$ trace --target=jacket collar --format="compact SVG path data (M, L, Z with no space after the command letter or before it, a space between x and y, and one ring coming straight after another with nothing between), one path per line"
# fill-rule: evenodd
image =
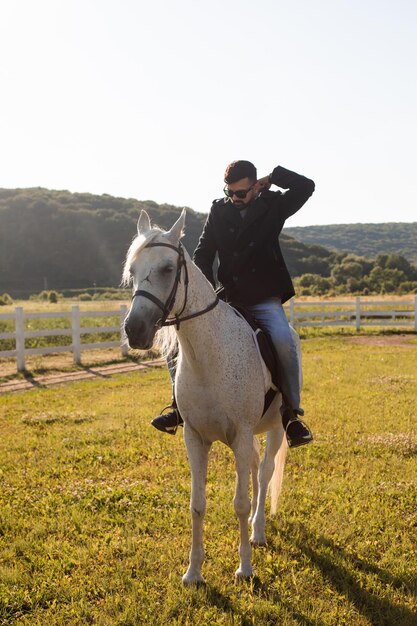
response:
M226 220L242 232L252 225L253 223L269 209L268 205L262 198L258 197L252 203L248 205L246 212L243 218L240 214L239 210L234 207L231 201L226 201L224 204L224 212L223 214Z
M249 205L246 213L241 224L241 231L243 231L250 227L257 219L267 212L269 208L268 205L262 198L258 197Z
M243 222L242 217L239 212L239 210L234 207L231 201L225 201L224 206L224 216L227 221L235 226L235 227L240 228Z

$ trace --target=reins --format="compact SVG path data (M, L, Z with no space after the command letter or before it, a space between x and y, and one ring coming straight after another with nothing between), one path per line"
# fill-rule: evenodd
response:
M142 290L136 290L132 297L132 301L137 296L143 296L149 299L161 309L163 316L154 324L158 328L164 326L175 325L178 331L180 327L180 323L186 321L204 314L215 308L219 301L217 294L215 300L203 310L181 317L185 309L187 302L189 277L182 244L179 242L178 247L165 243L150 243L143 247L167 247L174 250L178 253L178 260L175 278L173 286L165 304L158 298L148 291ZM170 314L176 298L179 283L181 282L181 273L183 266L185 275L184 284L185 289L184 296L184 301L180 311L174 318L168 319L169 314Z

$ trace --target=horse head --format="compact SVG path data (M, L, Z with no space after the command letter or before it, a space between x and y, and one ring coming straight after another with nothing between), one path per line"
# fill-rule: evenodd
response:
M138 234L132 243L127 254L123 276L124 284L131 283L133 287L133 295L130 309L124 323L125 330L130 347L140 349L148 349L152 347L155 334L164 323L169 314L175 314L177 308L181 290L180 285L181 276L184 265L184 255L180 240L183 234L186 212L184 208L181 215L170 230L166 232L151 226L150 219L147 213L142 210L137 225Z

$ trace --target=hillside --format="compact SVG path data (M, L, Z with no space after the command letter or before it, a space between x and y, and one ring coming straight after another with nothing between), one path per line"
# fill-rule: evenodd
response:
M49 289L61 290L70 288L117 287L120 282L123 260L128 247L135 234L137 220L141 209L145 209L155 223L164 228L170 228L182 209L167 204L159 205L154 202L85 193L71 193L67 191L54 191L41 188L25 189L0 189L0 293L7 292L17 296ZM302 244L287 236L283 236L283 249L291 272L295 276L311 271L311 257L330 260L332 253L320 246ZM191 254L195 249L207 215L187 209L185 246Z
M172 205L92 194L32 188L28 189L0 189L0 294L8 293L13 297L25 297L46 290L66 291L73 289L94 291L98 288L119 287L125 253L136 232L136 224L140 211L145 208L153 222L166 229L170 228L182 210ZM414 240L404 228L401 236L395 237L396 230L390 224L382 225L376 231L363 225L297 228L286 228L280 238L282 250L299 295L320 295L334 293L360 293L417 292L417 269L396 252L405 245L409 251L415 248ZM188 209L184 245L191 254L195 249L207 215ZM316 242L308 241L308 229L318 229L324 234L329 228L328 245L346 250L340 253ZM417 226L407 224L408 231ZM362 243L357 244L361 235ZM352 254L357 250L360 255Z
M399 254L415 264L417 263L417 222L409 223L391 222L393 223L369 224L320 225L303 227L293 227L285 228L284 232L289 235L306 244L318 244L324 246L328 249L352 253L369 258L374 258L381 253L394 253Z
M45 288L51 289L78 288L95 286L117 286L120 281L122 265L127 248L136 233L136 223L141 209L146 209L154 221L162 227L170 227L178 215L179 209L168 205L160 206L150 201L141 202L131 199L116 198L108 195L97 196L92 194L34 188L28 189L0 190L0 291L22 292L29 290L35 292ZM184 245L192 247L201 230L201 218L190 208L187 218L187 231Z

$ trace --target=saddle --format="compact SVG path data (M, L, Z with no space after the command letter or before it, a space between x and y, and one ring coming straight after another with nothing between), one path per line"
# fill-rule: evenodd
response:
M262 327L258 320L256 320L246 308L239 304L231 303L232 308L234 309L245 319L252 329L257 342L260 354L265 364L271 375L272 385L265 395L265 401L262 416L267 411L275 396L281 390L280 377L280 365L274 345L268 333Z

